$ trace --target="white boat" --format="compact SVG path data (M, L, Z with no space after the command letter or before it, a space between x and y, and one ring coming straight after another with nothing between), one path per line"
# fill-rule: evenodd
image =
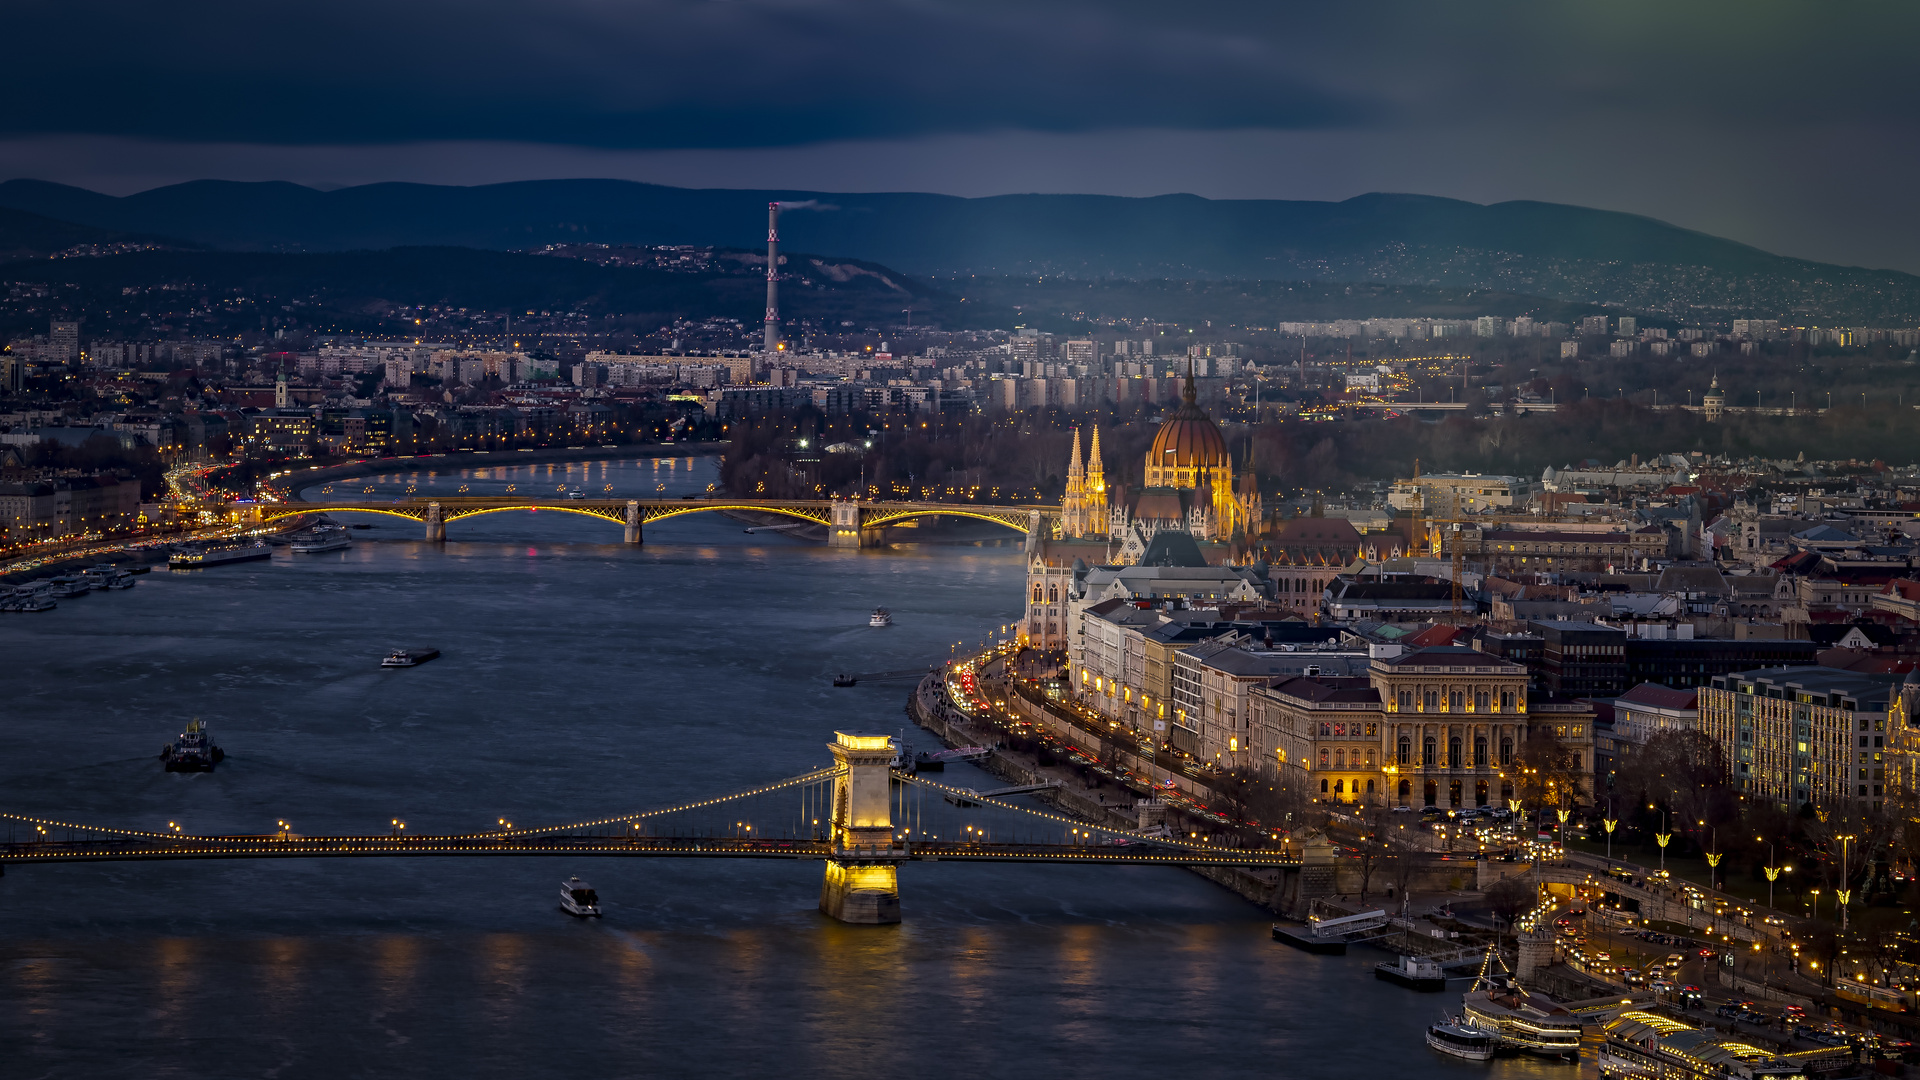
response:
M1444 1054L1470 1061L1483 1062L1492 1060L1500 1048L1501 1038L1498 1033L1477 1027L1460 1017L1449 1017L1428 1027L1425 1038L1429 1047Z
M570 500L581 500L585 499L585 491L578 489L568 492L567 497Z
M135 587L136 581L133 574L113 564L97 564L82 571L82 576L96 589L123 589Z
M320 525L296 535L291 541L290 550L297 553L319 553L351 547L353 542L349 530L339 524Z
M869 627L882 628L891 626L893 621L890 611L882 606L875 609L870 617Z
M561 884L560 901L562 908L571 914L581 917L599 917L602 913L599 906L597 894L589 884L574 876Z

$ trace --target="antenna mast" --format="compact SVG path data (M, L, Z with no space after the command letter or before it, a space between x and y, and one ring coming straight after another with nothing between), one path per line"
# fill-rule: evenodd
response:
M779 324L777 284L778 248L778 216L780 204L776 201L768 204L768 213L766 303L764 333L764 351L770 354L776 352L779 336Z

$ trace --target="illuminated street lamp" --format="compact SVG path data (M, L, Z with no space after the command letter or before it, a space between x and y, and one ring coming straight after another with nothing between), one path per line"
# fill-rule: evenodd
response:
M1655 835L1656 842L1660 849L1660 870L1664 873L1664 853L1672 837L1672 833L1665 831L1667 827L1667 815L1663 813L1662 817L1663 821L1662 827L1663 831Z

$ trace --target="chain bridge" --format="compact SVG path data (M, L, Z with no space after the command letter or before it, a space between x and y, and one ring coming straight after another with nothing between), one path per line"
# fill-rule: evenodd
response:
M642 812L556 825L522 826L500 818L494 828L469 833L414 835L397 819L380 835L301 835L283 821L276 832L248 835L198 835L171 824L167 831L118 828L1 812L10 832L0 847L0 870L42 863L317 858L547 856L784 859L825 863L819 908L841 922L870 924L900 921L897 867L906 862L986 862L1160 865L1298 869L1302 858L1285 848L1242 849L1162 838L1144 838L921 778L890 768L896 747L888 736L839 733L829 745L832 765L744 791Z
M812 500L737 499L729 497L657 499L555 499L513 495L410 498L319 503L296 501L257 504L254 515L263 523L304 514L329 511L381 514L420 522L429 541L443 541L448 522L503 511L552 511L601 519L625 527L625 543L642 544L645 525L695 513L737 511L774 514L827 527L831 546L861 547L878 545L882 528L923 517L952 516L985 521L1028 535L1048 535L1058 530L1062 510L1057 506L1004 506L932 502L878 502L838 498Z

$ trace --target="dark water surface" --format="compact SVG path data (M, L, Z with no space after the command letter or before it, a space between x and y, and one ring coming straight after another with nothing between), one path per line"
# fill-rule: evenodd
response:
M218 1077L1461 1076L1489 1071L1434 1057L1419 1033L1451 998L1412 994L1371 978L1375 954L1311 958L1270 941L1262 912L1184 870L1134 867L914 865L901 870L904 925L847 928L817 914L818 865L763 862L370 859L16 867L0 884L0 1077ZM1022 575L1017 545L907 546L864 552L829 551L704 514L649 527L644 548L622 546L618 526L569 515L511 513L452 523L444 548L421 543L415 524L377 517L352 550L141 579L138 588L63 602L55 613L0 617L0 706L10 751L0 763L0 809L86 823L210 832L381 832L396 816L420 833L611 815L738 789L821 765L834 728L899 729L906 684L831 689L830 674L923 666L1018 614ZM627 495L700 491L714 478L710 462L681 459L404 475L338 485L335 495L555 490L560 485ZM230 758L212 775L165 775L154 754L194 716L205 719ZM553 903L559 878L588 875L604 898L604 920L575 922ZM375 667L387 648L437 646L444 658L407 672ZM1577 1076L1572 1066L1512 1060L1490 1070L1499 1076ZM874 605L894 610L894 628L865 627ZM970 769L949 780L986 786Z

